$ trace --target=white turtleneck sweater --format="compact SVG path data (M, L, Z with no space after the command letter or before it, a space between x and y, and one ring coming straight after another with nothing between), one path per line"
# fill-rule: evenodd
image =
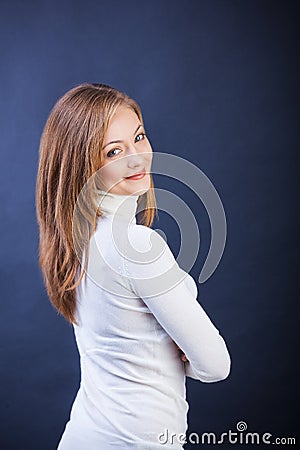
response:
M77 289L77 315L78 325L74 325L74 331L80 357L81 383L59 445L57 450L133 450L182 449L187 426L186 376L205 382L216 382L227 377L230 370L230 358L225 342L197 300L198 291L194 279L180 268L166 242L155 230L136 223L137 201L139 196L125 196L99 191L99 203L103 216L98 219L96 231L90 241L87 275L83 279ZM188 363L181 360L176 343L186 355Z

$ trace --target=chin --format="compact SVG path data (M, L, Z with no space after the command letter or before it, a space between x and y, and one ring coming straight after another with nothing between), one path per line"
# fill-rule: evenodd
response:
M128 180L125 178L120 181L121 182L116 183L113 187L108 190L112 193L113 193L121 195L141 195L148 191L150 188L151 184L149 174L147 177L147 175L141 180Z
M127 195L132 195L130 194L137 195L141 195L148 191L150 188L150 177L146 176L144 179L139 181L135 180L125 180L126 182L126 188L123 189L127 191ZM124 193L126 196L125 192Z

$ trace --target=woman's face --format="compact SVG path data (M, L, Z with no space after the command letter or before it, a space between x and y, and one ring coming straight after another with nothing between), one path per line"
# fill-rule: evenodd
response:
M150 173L152 158L152 149L149 141L145 134L144 128L137 115L131 108L121 105L117 109L110 122L104 140L102 151L101 178L103 185L102 190L108 190L113 193L123 195L141 195L149 190L150 186ZM135 178L128 178L135 175Z

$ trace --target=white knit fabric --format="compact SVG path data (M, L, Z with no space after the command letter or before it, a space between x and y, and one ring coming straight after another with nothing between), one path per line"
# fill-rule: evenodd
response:
M80 326L74 325L74 331L80 356L81 372L81 384L71 410L70 417L57 450L133 450L183 449L183 434L187 432L187 414L189 406L186 400L185 376L205 382L219 381L227 377L230 370L230 357L225 342L197 300L198 290L193 278L179 267L169 247L162 237L153 229L137 224L135 216L138 196L125 196L99 191L100 208L104 215L98 219L96 231L90 242L88 270L77 290L78 301L77 318ZM190 362L185 363L181 360L175 342L182 350ZM166 432L169 437L166 443Z

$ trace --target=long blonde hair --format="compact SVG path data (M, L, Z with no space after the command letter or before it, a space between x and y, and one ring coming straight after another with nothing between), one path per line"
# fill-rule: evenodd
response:
M75 205L83 187L101 166L101 151L109 122L116 110L121 104L130 107L137 115L143 125L143 119L139 105L125 93L105 84L84 83L68 91L56 103L50 113L41 136L39 151L39 161L36 184L36 211L39 230L39 262L47 292L51 302L58 312L70 323L76 323L76 288L85 273L87 261L89 239L95 230L97 218L103 214L96 207L96 217L87 209L81 207L81 213L88 225L88 238L84 243L86 261L80 275L76 280L81 262L74 244L72 224ZM143 201L144 208L141 216L140 223L151 228L157 209L152 175L150 173L150 189L138 198L138 205ZM76 234L82 238L86 230L80 229L80 224Z

